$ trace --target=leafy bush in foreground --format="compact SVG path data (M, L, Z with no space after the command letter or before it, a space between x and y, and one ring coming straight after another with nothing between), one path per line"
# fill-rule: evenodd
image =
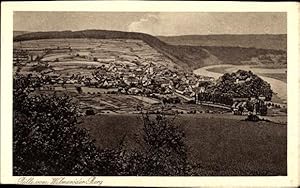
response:
M14 111L13 134L13 157L14 175L105 175L114 171L112 167L113 163L109 160L113 157L118 155L118 151L108 150L103 150L99 151L87 133L87 131L76 126L77 120L77 109L69 97L65 96L59 97L55 96L37 95L30 95L30 90L33 80L28 77L19 77L14 80Z
M172 120L168 119L162 112L159 114L151 117L149 114L143 114L143 129L140 135L139 133L136 138L142 149L140 151L136 151L135 154L129 156L128 161L128 171L129 175L157 176L173 176L192 175L191 166L188 162L187 157L187 149L184 138L185 138L184 132L178 126L174 124L174 119Z

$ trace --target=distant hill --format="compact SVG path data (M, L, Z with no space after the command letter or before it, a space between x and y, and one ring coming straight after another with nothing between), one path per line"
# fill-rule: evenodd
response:
M250 56L271 53L287 53L283 50L276 50L258 49L252 48L230 47L209 46L205 46L177 45L169 44L151 35L143 33L131 32L112 31L104 30L85 30L81 31L62 31L40 32L25 33L25 34L15 36L13 40L16 42L19 41L46 39L71 38L84 38L107 39L135 39L143 41L159 52L163 54L169 58L175 63L182 68L189 70L191 70L208 65L219 64L224 63L237 64L241 64L243 60L247 60Z
M159 39L169 44L176 45L181 45L204 46L216 46L241 47L248 48L250 47L263 49L267 49L286 50L287 46L287 34L270 35L272 34L258 34L256 35L194 35L172 36L158 36Z
M212 46L202 46L202 48L210 52L210 54L216 56L220 61L221 59L223 64L230 64L239 65L243 64L242 61L247 61L251 59L251 57L257 57L257 56L271 53L272 54L281 55L286 54L286 51L282 50L268 49L248 48L234 47Z
M13 31L13 37L15 37L19 35L22 35L30 32L26 31Z

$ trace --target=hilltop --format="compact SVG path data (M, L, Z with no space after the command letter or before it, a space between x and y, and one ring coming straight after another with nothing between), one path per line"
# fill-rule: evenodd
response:
M19 35L22 35L30 32L26 31L13 31L13 37L15 37Z
M186 45L178 44L180 45L169 44L163 41L158 38L148 34L135 32L110 31L106 30L84 30L82 31L59 31L41 32L37 32L27 33L15 36L14 38L14 42L31 40L48 39L76 38L83 38L106 39L133 39L142 40L150 46L170 59L179 66L185 69L190 70L209 65L226 63L233 64L243 64L243 62L257 56L261 55L270 54L286 54L286 51L282 50L237 47L203 46L205 45L200 46Z

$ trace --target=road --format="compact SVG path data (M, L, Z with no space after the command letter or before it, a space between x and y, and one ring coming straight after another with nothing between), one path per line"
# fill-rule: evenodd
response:
M231 110L232 109L228 106L223 105L221 104L217 104L204 102L200 102L201 105L214 107L218 108L222 108L227 110Z

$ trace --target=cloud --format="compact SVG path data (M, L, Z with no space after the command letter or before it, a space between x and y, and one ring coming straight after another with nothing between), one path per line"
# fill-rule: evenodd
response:
M155 25L156 24L159 22L159 17L153 14L149 14L144 17L141 18L137 21L135 21L129 24L128 27L128 31L133 32L140 32L152 34L156 35L155 34L157 33Z
M195 34L203 28L207 31L207 25L210 25L206 22L212 21L208 13L200 13L202 14L196 13L147 13L142 17L138 20L133 22L129 24L127 30L133 32L141 32L150 34L155 35L176 35L184 33L190 33L194 31Z

